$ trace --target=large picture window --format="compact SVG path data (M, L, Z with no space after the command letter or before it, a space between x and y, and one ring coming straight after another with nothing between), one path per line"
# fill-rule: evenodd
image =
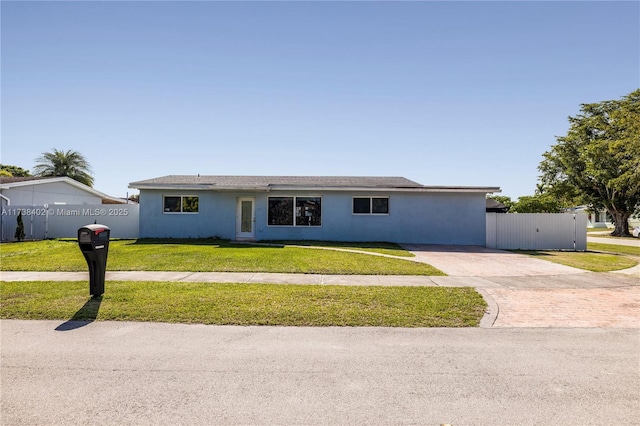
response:
M353 214L389 214L389 197L353 197Z
M293 197L269 197L268 202L268 224L275 226L293 226L294 223L293 218Z
M268 225L273 226L321 226L321 197L268 197Z
M196 196L163 196L163 213L198 213L199 209L199 198Z

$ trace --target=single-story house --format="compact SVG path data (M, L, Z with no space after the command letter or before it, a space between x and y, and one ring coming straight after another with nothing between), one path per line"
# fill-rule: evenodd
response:
M67 177L13 177L1 176L0 181L0 198L3 206L11 205L18 206L59 205L106 204L124 204L126 200L115 198L107 195L88 186Z
M408 243L475 245L484 246L486 242L485 223L486 194L501 191L498 187L452 186L426 186L402 177L276 176L229 176L172 175L130 183L128 187L140 190L140 237L200 238L215 237L233 240L321 240L365 242L380 241Z

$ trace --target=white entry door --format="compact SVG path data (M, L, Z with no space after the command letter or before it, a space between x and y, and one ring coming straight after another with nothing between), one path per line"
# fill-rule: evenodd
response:
M243 197L241 198L237 198L236 221L236 239L241 240L250 240L255 239L255 198L251 197Z

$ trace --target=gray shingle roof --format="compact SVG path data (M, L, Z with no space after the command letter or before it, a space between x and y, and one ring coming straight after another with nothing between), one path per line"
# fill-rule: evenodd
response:
M487 193L500 192L500 187L470 186L426 186L402 177L360 176L231 176L209 175L170 175L161 177L129 183L129 187L138 189L199 190L229 191L234 190L246 191L299 190L358 191L382 191L468 193Z
M224 188L293 188L297 187L314 188L335 188L348 187L371 188L421 188L421 184L402 177L367 177L345 176L230 176L208 175L171 175L130 183L130 187L134 188L174 186L201 186L213 189L217 187Z

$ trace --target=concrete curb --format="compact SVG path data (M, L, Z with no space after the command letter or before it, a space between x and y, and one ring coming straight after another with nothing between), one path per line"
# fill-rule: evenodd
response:
M492 328L499 314L499 307L493 297L482 288L475 288L476 291L482 295L488 305L485 314L481 320L479 326L481 328Z

